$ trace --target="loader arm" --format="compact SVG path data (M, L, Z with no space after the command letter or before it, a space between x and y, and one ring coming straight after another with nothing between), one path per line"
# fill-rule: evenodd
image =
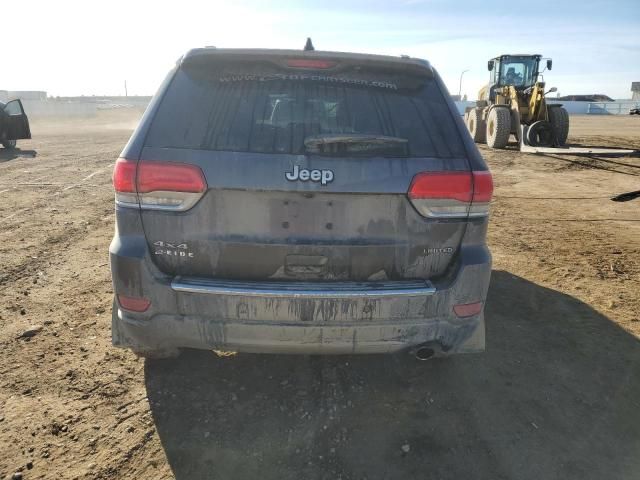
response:
M529 100L529 111L527 116L523 118L524 123L529 124L538 121L548 120L545 96L544 90L545 86L545 82L538 82L533 86L531 88L531 92Z

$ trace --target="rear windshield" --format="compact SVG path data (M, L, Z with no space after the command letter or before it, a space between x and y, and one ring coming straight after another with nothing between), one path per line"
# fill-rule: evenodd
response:
M395 148L376 150L375 155L452 158L465 156L463 144L444 98L435 81L389 73L356 71L336 73L282 70L259 64L227 64L182 68L176 74L161 102L145 144L152 147L281 154L308 154L309 138L341 135L354 140L376 136L395 139ZM398 141L402 141L402 153L398 153Z

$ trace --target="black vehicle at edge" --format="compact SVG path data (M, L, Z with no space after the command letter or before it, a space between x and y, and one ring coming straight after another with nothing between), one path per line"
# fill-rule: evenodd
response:
M16 147L17 140L22 139L31 139L31 133L28 118L24 111L22 103L18 98L5 103L0 102L0 143L7 149L12 149Z

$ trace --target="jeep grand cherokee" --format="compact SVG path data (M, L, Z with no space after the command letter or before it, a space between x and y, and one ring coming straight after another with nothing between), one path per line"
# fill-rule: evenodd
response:
M303 354L388 352L421 348L424 355L484 350L484 307L492 261L485 241L492 186L491 176L435 69L427 61L405 57L311 51L201 48L189 51L167 76L115 165L116 234L109 248L114 291L113 344L149 356L173 355L183 348Z

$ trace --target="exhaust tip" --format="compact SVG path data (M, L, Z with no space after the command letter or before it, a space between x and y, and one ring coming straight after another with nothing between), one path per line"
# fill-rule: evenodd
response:
M419 348L415 350L414 354L416 359L420 361L425 361L431 359L435 354L435 353L434 349L427 347L419 347Z

